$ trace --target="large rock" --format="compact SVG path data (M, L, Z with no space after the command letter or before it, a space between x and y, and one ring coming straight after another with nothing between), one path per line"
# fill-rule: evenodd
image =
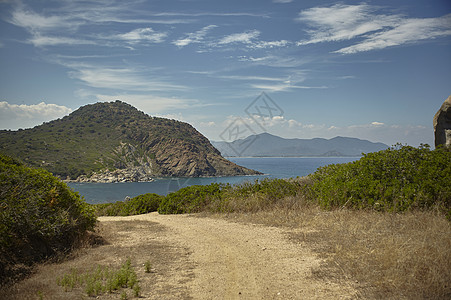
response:
M436 147L440 145L446 145L447 147L451 147L451 94L444 102L440 108L435 115L433 120L435 139L435 145Z

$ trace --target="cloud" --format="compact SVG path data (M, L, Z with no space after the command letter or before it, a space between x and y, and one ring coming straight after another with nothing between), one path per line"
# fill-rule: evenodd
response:
M99 66L82 65L74 64L68 64L67 66L76 70L69 72L70 77L80 80L90 87L111 89L114 90L122 90L138 92L165 91L184 90L186 87L174 84L164 81L163 77L154 75L146 72L131 68L115 68Z
M173 44L181 48L182 47L186 46L192 43L200 43L209 31L218 26L215 25L208 25L197 31L193 33L188 33L184 38L173 41Z
M207 122L200 122L200 126L205 127L212 127L216 126L216 123L214 121L211 121Z
M285 47L291 44L291 42L286 40L281 40L279 41L259 41L255 43L253 43L255 44L251 47L257 49L270 48L281 47Z
M157 96L150 94L132 94L125 93L121 94L95 94L97 101L107 102L112 101L118 99L122 101L126 102L147 113L150 115L154 115L172 110L176 110L176 111L198 107L204 106L201 102L195 99L191 99L172 97L163 97ZM174 119L183 120L178 118Z
M416 19L408 19L404 20L391 29L369 35L365 40L357 44L337 50L336 53L350 54L360 52L388 48L386 47L396 46L418 42L424 40L432 39L451 35L451 14L438 18Z
M451 14L437 18L408 18L402 15L396 14L391 15L379 13L377 7L365 4L353 5L337 4L329 7L316 7L301 11L297 20L306 24L313 29L306 30L311 38L297 42L299 46L317 43L347 41L361 38L362 40L354 43L354 45L342 48L334 52L348 54L406 44L439 37L451 35Z
M274 84L273 85L267 84L251 84L252 87L256 89L263 90L270 92L281 92L290 90L295 89L326 89L329 87L325 86L310 86L302 85L292 84L289 82L284 82L286 83Z
M193 13L171 12L164 12L160 13L155 13L150 15L155 16L172 16L193 17L202 17L206 16L221 17L256 17L269 18L268 14L254 13L235 12L229 13L206 12Z
M296 57L288 56L267 55L267 56L256 57L252 56L239 56L238 59L240 61L245 61L250 62L256 65L261 65L265 66L274 67L289 68L298 67L306 63L304 59Z
M47 104L44 102L32 105L25 105L11 104L3 100L0 104L0 128L10 129L15 130L21 128L26 128L33 127L40 124L45 121L48 121L62 117L72 112L72 109L67 107L55 104Z
M261 33L257 30L252 30L241 33L238 33L229 35L222 38L218 43L221 44L242 43L246 44L250 44L253 42L252 40L257 38L260 34Z
M286 40L272 41L264 41L256 39L260 36L261 32L257 30L250 30L241 33L237 33L225 36L217 42L215 46L221 46L230 44L239 43L245 44L247 48L254 49L263 49L281 47L285 47L291 44L291 42Z
M283 81L287 80L287 77L273 77L255 76L235 75L222 75L218 76L214 76L217 78L226 79L238 80L251 81Z
M131 31L123 34L118 34L111 37L118 39L126 41L131 44L136 44L145 41L145 42L158 43L162 43L167 36L167 32L157 32L155 31L151 28L138 28L136 29Z
M324 42L349 40L367 33L383 29L383 28L393 26L399 22L400 16L396 15L392 16L380 15L374 15L373 12L376 9L366 4L354 5L337 4L330 7L317 7L308 9L300 12L297 20L305 23L314 29L307 31L311 37L307 40L298 42L298 45L303 45Z
M36 13L31 10L20 7L12 12L10 23L20 27L26 28L32 31L43 30L57 29L71 27L75 25L79 25L79 22L70 22L68 18L63 16L44 16Z
M289 3L293 2L293 0L273 0L274 3Z
M28 41L36 47L54 46L67 45L93 45L98 44L94 41L80 39L77 39L65 37L59 37L41 36L40 34L36 34L31 38Z
M128 6L114 1L108 3L96 2L83 3L83 5L74 1L73 3L69 2L61 2L59 6L46 11L46 14L38 13L22 4L18 4L7 21L10 23L27 30L32 37L28 41L37 47L67 45L87 45L118 46L118 43L105 43L104 39L111 39L117 41L123 41L129 44L136 44L144 42L151 43L162 43L168 34L165 32L158 32L149 27L135 29L129 32L113 35L95 35L87 33L82 33L84 29L90 26L98 26L102 24L119 23L130 24L145 23L172 24L189 23L194 20L177 20L165 18L157 19L141 18L141 15Z

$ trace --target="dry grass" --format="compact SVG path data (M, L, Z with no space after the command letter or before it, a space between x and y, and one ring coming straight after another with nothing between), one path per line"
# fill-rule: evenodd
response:
M385 213L344 209L331 211L325 211L299 197L290 197L280 201L271 207L257 212L228 214L224 217L241 221L258 223L273 226L291 227L293 233L291 237L314 249L325 262L313 272L315 277L328 281L351 281L356 284L361 298L368 299L451 299L451 223L441 214L434 212L408 212L403 214Z

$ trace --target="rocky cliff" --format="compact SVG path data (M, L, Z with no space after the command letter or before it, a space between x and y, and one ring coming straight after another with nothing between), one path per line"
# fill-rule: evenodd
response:
M44 168L61 178L80 181L111 182L140 181L148 181L157 176L192 177L209 176L257 175L260 173L237 165L223 158L207 139L189 124L174 120L152 117L121 101L107 103L98 103L82 107L65 117L30 129L15 131L0 131L0 151L19 158L31 166Z
M444 102L433 118L434 133L435 139L435 146L444 145L451 148L451 94Z

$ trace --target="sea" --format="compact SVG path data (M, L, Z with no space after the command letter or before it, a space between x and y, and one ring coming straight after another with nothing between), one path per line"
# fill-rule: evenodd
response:
M359 159L361 157L238 157L230 157L229 160L237 164L251 169L259 171L265 175L247 176L219 177L183 178L156 178L151 182L104 183L67 183L70 187L84 197L87 203L94 204L122 201L127 197L133 197L147 193L155 193L161 195L165 195L191 185L207 185L213 183L228 183L232 185L242 183L246 181L252 182L266 178L292 178L305 176L314 172L320 167L331 164L338 164L351 162Z

